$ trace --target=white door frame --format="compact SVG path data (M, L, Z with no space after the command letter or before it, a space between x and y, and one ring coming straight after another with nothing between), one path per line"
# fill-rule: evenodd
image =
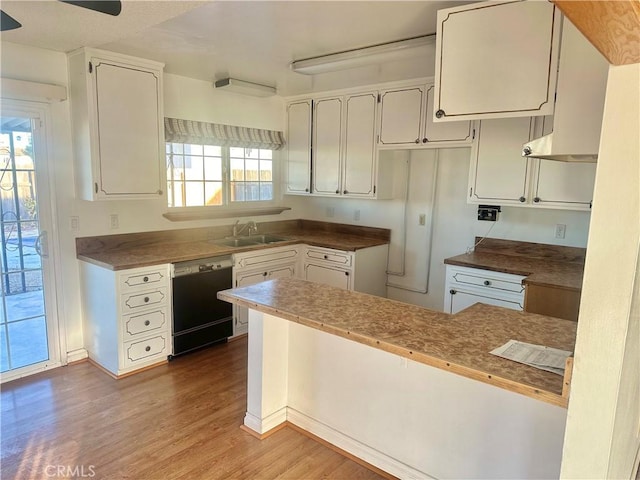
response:
M32 119L32 134L35 158L36 187L40 232L47 231L46 246L42 247L48 256L42 258L43 283L49 354L49 360L2 373L1 383L66 364L66 334L63 319L62 304L61 278L58 222L56 216L56 208L55 181L49 152L52 151L53 139L51 133L51 117L50 106L44 103L5 99L1 99L0 114L4 116L14 116Z

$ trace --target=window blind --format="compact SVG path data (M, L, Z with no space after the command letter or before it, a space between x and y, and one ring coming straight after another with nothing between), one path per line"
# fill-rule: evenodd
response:
M165 141L169 142L241 147L248 148L258 148L276 150L283 148L285 143L283 132L277 131L210 123L172 118L164 118L165 130Z

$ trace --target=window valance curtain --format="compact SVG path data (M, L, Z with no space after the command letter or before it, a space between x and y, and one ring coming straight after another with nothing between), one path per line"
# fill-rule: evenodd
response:
M258 148L278 150L284 147L284 137L282 132L276 131L194 121L172 118L164 118L165 130L165 141L169 142L241 147L250 148Z

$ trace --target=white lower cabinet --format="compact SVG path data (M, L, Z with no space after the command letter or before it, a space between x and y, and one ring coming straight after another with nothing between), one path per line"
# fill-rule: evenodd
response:
M299 261L299 254L298 245L278 247L249 252L234 254L233 284L234 288L251 285L275 278L293 278L297 276ZM233 336L247 333L248 325L248 313L247 308L234 305L234 315Z
M119 376L131 373L139 369L165 361L171 353L171 303L170 264L117 271L81 262L84 342L88 351L89 358L114 376Z
M444 302L444 312L454 314L476 303L482 303L499 306L521 311L524 309L524 286L522 282L526 276L516 275L473 268L447 265Z
M329 285L345 289L386 297L386 270L388 251L387 244L352 251L343 251L319 247L305 246L302 258L303 266L302 271L303 279L310 281Z

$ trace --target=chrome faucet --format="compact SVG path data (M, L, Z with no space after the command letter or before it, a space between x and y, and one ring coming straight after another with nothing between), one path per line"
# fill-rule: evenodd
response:
M258 229L257 225L254 221L250 221L243 225L239 226L239 219L234 224L232 228L232 233L233 237L236 237L246 229L248 228L248 233L249 237L252 233L257 233Z

